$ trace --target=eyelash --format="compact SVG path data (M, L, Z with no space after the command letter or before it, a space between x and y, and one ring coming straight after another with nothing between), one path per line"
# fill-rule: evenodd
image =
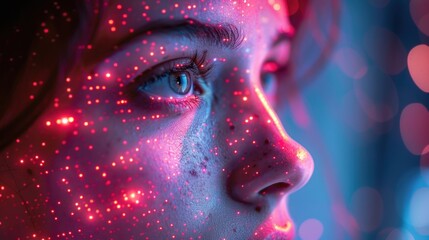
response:
M178 66L174 64L181 59L177 59L173 60L163 64L169 64L168 69L167 71L152 77L157 78L161 77L161 75L190 70L196 75L204 79L206 79L212 67L212 65L208 65L206 66L207 55L207 51L204 51L201 55L197 52L195 52L191 58L188 59L192 60L187 64ZM155 82L159 79L154 79Z
M157 65L145 71L134 79L132 84L130 86L132 99L139 105L143 105L148 109L153 109L157 110L162 109L166 109L170 112L177 113L182 113L200 106L203 99L201 96L204 95L207 82L205 81L208 77L212 68L212 64L207 64L207 51L205 51L201 54L197 51L190 57L178 58ZM154 97L139 91L138 88L157 81L160 81L163 75L175 73L189 71L193 77L192 76L194 91L198 91L198 95L194 93L190 96L182 98L184 99Z

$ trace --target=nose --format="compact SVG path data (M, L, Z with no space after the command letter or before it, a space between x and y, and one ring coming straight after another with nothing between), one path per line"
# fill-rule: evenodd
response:
M247 119L247 123L242 125L237 131L241 131L251 137L251 142L241 148L236 160L228 178L227 185L230 195L234 200L245 203L259 205L265 202L276 202L281 199L287 194L292 192L303 186L309 179L313 171L313 161L311 156L306 149L289 137L286 133L277 116L270 107L261 91L256 88L245 110L253 117L250 117L252 123Z

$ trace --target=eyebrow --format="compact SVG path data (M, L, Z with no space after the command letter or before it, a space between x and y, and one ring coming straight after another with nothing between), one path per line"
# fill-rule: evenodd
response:
M232 49L240 47L244 39L242 31L235 25L227 23L216 24L208 23L203 23L197 20L191 18L181 21L172 23L171 20L167 21L164 20L154 21L136 30L131 34L127 35L123 40L119 42L119 46L124 45L143 35L161 34L172 33L176 33L186 37L191 40L196 40L201 41L206 44Z

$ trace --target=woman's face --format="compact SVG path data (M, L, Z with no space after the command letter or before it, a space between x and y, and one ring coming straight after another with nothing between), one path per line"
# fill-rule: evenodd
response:
M293 226L287 211L286 204L288 194L305 184L313 171L313 163L309 154L286 134L274 111L275 102L283 92L275 86L282 84L290 50L290 35L294 32L288 21L286 5L281 1L272 0L216 1L188 1L112 1L96 10L98 22L88 45L78 47L79 59L64 76L59 78L55 100L29 131L7 150L8 165L13 170L1 177L3 186L0 204L2 209L7 209L0 218L2 234L9 233L13 236L66 237L105 239L161 239L171 238L184 239L284 239L292 236Z

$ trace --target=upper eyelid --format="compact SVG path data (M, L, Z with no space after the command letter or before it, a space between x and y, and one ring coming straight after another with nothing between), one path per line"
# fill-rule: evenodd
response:
M133 82L140 77L145 79L149 79L152 77L158 77L166 73L170 73L176 71L183 71L191 69L193 65L201 71L199 64L204 64L204 71L197 73L206 77L210 70L212 66L211 64L207 63L206 59L207 57L207 51L204 51L201 55L197 52L194 52L193 56L175 58L157 64L151 67L144 70L133 78ZM184 66L177 66L177 62L178 63ZM206 81L205 77L203 81Z
M172 71L181 69L185 69L189 67L193 63L191 58L187 57L182 57L180 58L176 58L165 61L157 64L142 71L134 77L134 80L140 77L144 77L159 76L163 74L168 73ZM179 67L175 66L175 64L181 62L179 61L183 61L183 63L184 67Z

